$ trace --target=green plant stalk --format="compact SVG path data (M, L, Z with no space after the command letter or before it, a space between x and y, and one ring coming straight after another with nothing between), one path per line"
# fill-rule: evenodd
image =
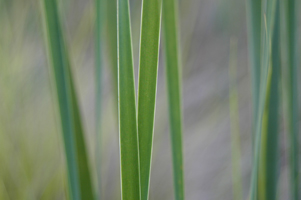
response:
M117 41L118 45L118 95L119 130L121 174L121 184L122 200L140 200L140 188L139 165L138 136L137 130L136 111L135 94L134 75L133 66L132 49L131 30L130 19L129 4L128 0L118 0L117 5L117 11L118 37Z
M140 48L139 80L138 99L138 125L139 145L140 167L141 200L147 200L149 195L149 191L150 175L152 152L154 127L155 107L156 102L157 80L160 36L161 18L161 0L142 0L142 20L141 25Z
M298 7L298 2L294 0L283 1L285 12L285 21L286 27L285 27L287 39L287 46L286 50L288 61L286 69L288 76L286 80L287 102L287 115L288 121L289 142L290 146L289 150L290 170L290 177L291 199L296 200L300 198L299 189L299 160L298 155L299 149L298 138L299 130L298 125L299 117L298 110L299 112L298 97L298 59L299 55L298 48L298 25L297 21Z
M275 23L272 41L272 64L271 62L272 70L271 84L270 91L270 95L268 103L266 107L265 114L266 118L265 125L265 129L262 133L262 144L261 161L260 166L261 168L259 173L262 179L261 184L261 191L259 191L261 199L276 200L277 184L277 172L279 168L278 166L279 129L279 91L280 63L281 63L280 56L280 12L279 2L277 2L276 14Z
M262 126L263 119L264 113L265 108L268 103L269 93L270 89L269 85L271 81L271 65L270 61L271 55L271 40L273 31L275 14L276 0L263 0L262 3L262 17L261 39L262 43L261 50L262 54L261 61L261 74L260 89L258 109L257 113L254 146L253 165L252 170L251 181L250 200L257 200L258 196L258 179L259 167L261 148Z
M65 46L61 27L58 14L57 4L56 0L52 1L44 0L42 3L42 7L48 51L49 62L53 69L57 95L59 106L62 130L66 157L70 198L74 200L83 199L94 199L92 184L90 178L90 174L83 133L78 105L74 87L72 77L67 50Z
M256 120L258 108L260 81L260 72L261 66L260 62L261 38L261 18L262 20L261 11L261 4L262 0L247 0L246 7L247 12L248 28L248 39L249 53L252 76L252 85L253 107L253 127L255 127Z
M237 40L231 39L230 46L230 52L229 71L230 85L229 106L230 110L231 128L231 142L232 164L232 168L233 196L233 200L239 200L243 199L242 188L241 167L240 163L241 159L240 140L239 127L239 121L238 100L236 78L236 73L237 69L236 65L237 59Z
M171 134L171 138L173 161L174 182L175 194L175 200L184 200L184 182L183 167L182 144L182 125L181 102L181 89L180 66L179 52L178 39L178 30L177 1L173 0L163 0L162 10L163 20L164 37L165 45L166 66L167 84L169 104L169 113Z

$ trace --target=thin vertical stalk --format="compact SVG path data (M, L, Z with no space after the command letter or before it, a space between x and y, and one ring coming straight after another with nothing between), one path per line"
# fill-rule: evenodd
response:
M141 25L140 48L139 82L138 97L138 126L139 144L140 166L141 200L147 200L149 195L149 189L150 175L153 139L155 109L157 85L157 76L159 52L160 31L161 21L161 0L142 0L142 20Z
M299 193L299 162L298 155L299 149L298 136L299 132L298 123L299 120L298 89L298 32L297 34L298 26L297 20L298 8L298 4L296 0L286 0L288 1L283 1L284 5L285 23L286 37L287 47L286 45L287 65L285 71L288 76L286 78L286 85L287 107L286 112L288 129L289 135L289 144L290 176L291 199L295 200L299 199L300 194Z
M65 45L57 8L57 1L44 0L42 3L42 7L44 22L48 51L48 59L53 71L59 107L62 131L68 170L68 179L70 198L74 200L85 199L94 199L92 185L90 177L90 173L86 151L84 136L81 124L80 114L79 110L72 77L67 50Z
M260 89L258 107L256 122L254 146L253 165L252 170L251 181L250 200L257 200L258 196L258 182L259 164L261 149L262 126L264 117L264 112L266 107L268 103L270 93L271 73L271 65L270 61L271 53L271 40L273 33L276 0L262 0L262 18L261 39L262 43L261 44L261 72Z
M255 127L256 120L258 108L260 79L261 74L260 71L261 67L260 66L260 60L261 38L261 19L262 21L261 12L261 1L263 0L247 0L246 6L247 10L248 29L248 33L249 59L251 67L252 77L252 86L253 108L253 127Z
M175 200L184 200L184 182L183 167L182 144L182 124L181 101L181 89L180 66L179 52L178 39L178 27L177 4L177 0L163 0L163 6L162 10L163 18L163 24L165 45L166 67L167 82L169 105L169 114L170 122L171 138L173 161L174 184L175 192Z
M136 115L136 111L134 77L132 51L131 27L130 23L129 0L118 0L117 5L117 10L118 38L117 42L118 46L118 94L119 128L120 152L121 174L121 182L122 200L140 200L140 188L139 165L138 139Z
M272 57L271 63L272 73L270 91L270 95L268 103L266 107L265 114L266 118L263 123L265 123L262 134L261 153L260 168L259 177L260 175L259 187L260 199L276 200L277 180L277 172L279 168L278 166L279 138L279 92L280 64L281 63L280 58L280 12L279 2L277 2L276 15L272 41Z

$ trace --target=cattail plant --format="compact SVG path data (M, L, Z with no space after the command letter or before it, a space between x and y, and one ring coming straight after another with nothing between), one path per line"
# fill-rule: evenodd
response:
M47 41L49 64L53 73L53 77L56 87L56 94L59 106L60 115L63 139L64 143L67 166L69 191L70 199L78 200L81 199L94 199L94 196L90 173L89 165L86 150L83 129L81 123L81 118L74 84L68 56L68 52L65 43L63 33L60 22L56 0L51 1L45 0L42 2L45 30L45 37Z

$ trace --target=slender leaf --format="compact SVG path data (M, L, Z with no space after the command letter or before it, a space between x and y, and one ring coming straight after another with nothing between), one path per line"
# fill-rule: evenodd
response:
M285 51L287 59L287 65L284 70L284 71L287 76L285 80L286 87L285 88L285 93L287 97L287 101L286 114L289 136L289 143L290 175L290 179L291 199L296 200L300 198L299 185L299 160L298 156L299 148L298 138L299 128L299 124L298 123L299 119L298 90L298 50L298 25L297 21L298 7L298 1L293 0L282 1L284 10L285 25L284 29L286 34L286 46Z
M280 23L279 2L277 2L276 16L274 29L272 41L272 56L271 61L272 71L271 80L270 95L268 103L266 106L265 114L266 118L265 123L265 128L263 128L262 136L261 151L260 169L259 176L261 181L259 181L260 187L259 186L260 199L276 200L277 180L277 172L279 168L278 166L279 138L279 83L278 85L279 80L280 72L279 74L280 66Z
M249 54L251 67L252 77L252 85L253 107L253 127L255 127L256 120L257 114L259 97L260 75L260 60L261 38L261 22L262 18L261 15L261 4L262 0L247 0L247 7L248 31L248 38Z
M119 128L121 171L121 182L122 200L140 200L140 188L139 165L138 138L137 130L136 111L134 77L132 52L131 29L130 23L129 2L128 0L118 0L117 4L118 44L118 94Z
M53 70L60 113L61 123L65 149L68 171L68 180L71 199L94 199L93 195L92 184L90 178L90 174L86 152L85 143L77 100L73 83L72 76L67 51L65 47L60 21L58 16L57 1L53 1L43 0L43 11L44 21L48 51L49 62L50 62Z
M142 21L141 25L140 48L139 82L138 99L138 126L139 144L140 166L141 199L146 200L148 199L149 189L150 175L152 151L153 140L154 122L155 108L157 84L157 75L159 51L160 26L161 24L161 0L142 0Z
M177 200L184 200L184 182L183 167L182 144L182 125L181 102L181 89L180 66L179 52L178 41L178 33L177 0L163 0L162 10L163 20L164 38L165 42L166 66L167 82L169 105L170 124L172 145L173 163L174 178L175 198Z
M271 65L270 61L271 53L271 40L273 31L275 12L275 8L276 0L262 0L262 16L261 39L262 43L261 50L261 72L260 89L257 115L256 120L256 127L255 134L253 163L251 181L250 200L257 200L258 196L258 181L259 163L261 148L262 126L263 121L264 117L264 111L267 104L270 92L270 87L269 87L271 80L271 69L270 65Z

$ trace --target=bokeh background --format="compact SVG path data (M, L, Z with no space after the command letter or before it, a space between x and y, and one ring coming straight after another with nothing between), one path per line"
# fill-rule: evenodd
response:
M248 65L248 53L245 0L179 0L179 21L182 67L183 138L186 200L232 200L232 177L231 136L229 106L229 69L230 43L231 39L237 40L237 69L236 76L238 99L240 134L240 143L242 183L244 199L248 196L251 169L252 102L250 71ZM67 184L65 162L58 110L46 56L39 0L0 0L0 200L50 199L66 199ZM59 0L60 11L69 52L82 116L93 177L96 186L96 157L101 158L102 199L109 200L120 199L120 180L117 115L114 86L106 43L103 44L103 69L102 80L103 88L101 134L101 140L97 139L95 131L95 113L94 24L95 12L93 0ZM158 83L150 193L150 200L174 200L173 191L172 168L164 58L163 49L161 48L158 76ZM130 0L135 67L136 86L137 85L140 17L141 13L141 0ZM279 199L288 199L287 157L284 153L286 148L285 134L281 133L281 169L279 173ZM96 152L96 145L100 145L101 151Z

